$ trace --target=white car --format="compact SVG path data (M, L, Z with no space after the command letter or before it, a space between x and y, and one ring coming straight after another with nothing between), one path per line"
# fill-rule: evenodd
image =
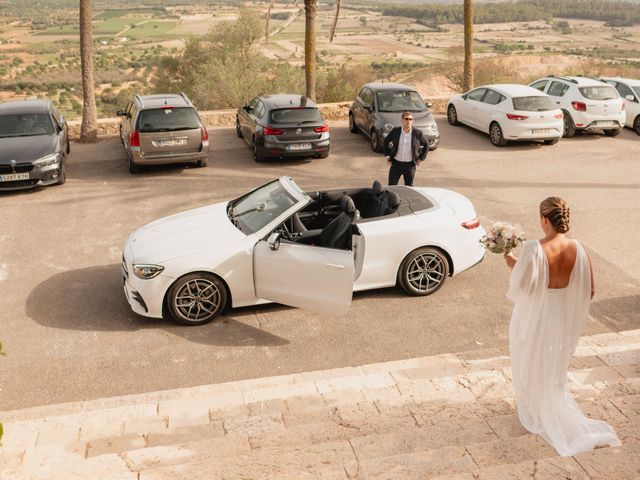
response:
M505 84L496 84L479 87L463 94L454 96L448 101L447 114L448 122L452 125L464 124L489 134L491 143L496 146L505 146L509 140L542 140L546 144L556 144L562 135L563 114L549 97L537 90L523 85Z
M577 76L550 76L535 81L529 86L549 95L562 110L564 114L564 120L563 137L573 137L577 130L591 131L595 129L602 130L606 136L616 136L621 133L625 120L624 104L615 88L602 81L592 78Z
M602 77L603 80L614 86L624 101L626 114L625 126L634 130L640 136L640 80L633 79L606 77Z
M125 296L134 312L148 317L169 318L184 325L199 325L211 321L227 306L238 307L273 302L330 314L344 315L350 307L353 291L390 287L398 284L410 295L428 295L438 290L448 277L459 273L482 261L485 251L478 242L485 232L470 201L456 192L444 189L398 186L383 188L376 181L372 187L304 193L289 176L283 176L236 199L198 208L157 220L136 230L124 244L122 264Z

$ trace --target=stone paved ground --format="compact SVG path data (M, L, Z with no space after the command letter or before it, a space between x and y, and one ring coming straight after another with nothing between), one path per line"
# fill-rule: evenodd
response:
M0 413L0 419L6 426L0 457L0 479L141 479L310 479L417 479L434 478L443 480L500 479L640 479L640 329L581 338L571 369L572 391L587 414L611 423L624 443L621 447L600 449L570 457L560 457L539 437L525 431L518 422L515 411L507 352L491 350L440 355L371 365L250 380Z

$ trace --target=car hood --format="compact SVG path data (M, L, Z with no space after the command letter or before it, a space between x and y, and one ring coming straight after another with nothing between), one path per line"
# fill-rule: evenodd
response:
M402 122L402 112L382 112L378 111L376 115L383 124L389 123L395 126L401 126ZM412 112L414 120L413 124L416 128L420 128L430 123L434 122L432 114L428 111L421 112Z
M226 213L227 202L224 202L187 211L159 219L140 228L131 235L129 243L133 256L133 263L140 263L161 264L166 261L206 251L222 249L236 245L246 239L246 235L233 226Z
M56 151L56 135L32 135L34 136L12 137L6 137L0 138L0 164L9 164L10 160L14 160L18 163L34 161Z

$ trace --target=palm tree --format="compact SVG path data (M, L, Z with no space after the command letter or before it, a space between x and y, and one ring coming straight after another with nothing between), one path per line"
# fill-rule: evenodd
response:
M473 53L472 49L473 45L473 11L472 0L464 0L464 60L463 83L463 88L465 92L473 88L474 83L473 60Z
M314 101L316 97L316 24L317 6L318 0L304 0L305 16L305 70L306 96Z
M92 21L91 0L80 0L79 21L80 19L80 43L81 71L83 98L83 111L80 135L80 142L97 142L97 112L95 100L93 66L93 54Z

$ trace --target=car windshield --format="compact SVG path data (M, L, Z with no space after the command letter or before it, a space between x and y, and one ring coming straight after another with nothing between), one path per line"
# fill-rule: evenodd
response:
M617 90L612 86L592 86L590 87L583 87L579 88L580 93L586 98L592 100L611 100L617 98L618 96Z
M427 107L420 95L415 91L385 91L381 92L377 92L376 94L378 110L384 112L422 111L426 110Z
M323 121L320 112L317 108L293 108L289 109L278 109L270 112L270 124L292 124L315 123L322 123Z
M145 132L174 131L183 130L191 130L200 128L200 122L194 108L188 107L175 107L166 108L162 108L143 110L140 113L138 123L138 132Z
M43 135L51 135L54 131L53 123L48 114L42 113L36 114L26 113L18 114L4 115L0 116L0 137L17 137Z
M229 202L227 209L227 214L234 225L245 234L251 234L257 232L296 203L296 199L285 189L278 179L253 191L233 201Z
M546 111L556 109L557 107L553 101L549 97L543 96L530 96L526 97L522 97L512 98L514 110L525 111Z

